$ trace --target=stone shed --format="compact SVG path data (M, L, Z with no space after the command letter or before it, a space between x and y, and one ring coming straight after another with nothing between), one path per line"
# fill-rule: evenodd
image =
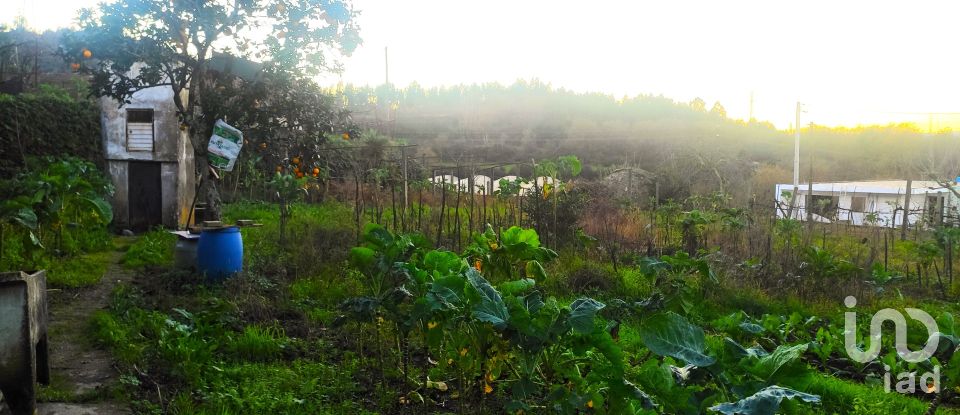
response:
M193 148L188 133L180 130L171 87L159 86L137 91L126 105L107 97L101 99L101 119L107 167L116 191L113 198L114 222L118 229L146 230L159 225L169 228L181 228L186 226L195 192L195 172Z

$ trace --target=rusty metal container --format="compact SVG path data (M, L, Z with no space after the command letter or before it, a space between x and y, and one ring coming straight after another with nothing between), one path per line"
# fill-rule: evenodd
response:
M21 272L0 273L0 388L5 402L14 415L33 415L36 407L35 397L37 381L48 385L50 376L48 355L47 324L48 319L45 270L30 274Z

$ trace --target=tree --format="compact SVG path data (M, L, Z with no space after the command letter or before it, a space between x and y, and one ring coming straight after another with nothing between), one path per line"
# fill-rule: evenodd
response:
M690 105L695 111L700 112L706 112L705 103L701 98L697 97L690 102Z
M254 80L238 80L228 74L216 73L207 79L216 83L217 88L210 88L204 96L206 104L203 109L204 117L208 119L224 118L242 129L250 149L241 153L240 160L251 161L270 176L277 166L285 165L296 159L300 162L298 166L308 176L316 169L325 171L332 168L342 168L348 164L342 152L329 151L329 146L344 143L351 137L359 137L360 133L347 110L338 108L336 100L310 79L294 77L289 74L262 71ZM313 176L319 178L319 172Z
M726 118L727 117L727 113L725 109L720 103L719 101L716 101L713 105L710 111L711 114L718 116L722 118Z
M84 68L93 75L92 94L127 102L135 92L151 87L167 86L173 89L173 100L180 118L182 128L188 131L193 145L199 174L209 176L206 149L216 117L224 114L208 110L217 89L225 84L237 85L235 79L223 80L220 85L210 75L214 54L222 53L260 63L264 72L281 79L301 81L325 71L339 69L336 60L328 60L328 54L350 54L359 43L358 28L354 20L355 14L347 0L130 0L103 4L94 9L85 9L79 14L82 31L64 40L64 55L70 58L89 50L96 59ZM201 191L212 216L220 217L220 197L213 178L204 181Z

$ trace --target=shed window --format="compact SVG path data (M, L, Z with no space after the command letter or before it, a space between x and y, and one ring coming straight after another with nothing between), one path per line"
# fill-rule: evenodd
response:
M851 199L851 205L850 210L853 212L864 212L866 204L866 196L853 196Z
M153 151L154 147L154 111L151 109L127 109L127 151Z
M807 195L806 202L806 206L809 211L810 212L825 218L835 218L837 214L839 196L823 195Z

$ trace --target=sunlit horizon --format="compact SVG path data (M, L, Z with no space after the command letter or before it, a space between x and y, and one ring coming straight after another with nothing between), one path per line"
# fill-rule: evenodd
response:
M424 87L495 82L505 85L532 79L574 92L597 92L613 96L662 95L683 103L699 97L709 106L720 101L730 118L748 120L751 114L759 121L768 121L781 129L793 128L796 101L805 103L800 125L847 126L913 123L920 131L960 130L960 84L948 81L960 58L947 52L953 16L960 14L960 4L941 2L905 5L893 3L813 1L794 8L763 1L729 3L692 1L631 3L607 1L579 7L559 6L541 1L514 3L503 1L469 4L439 1L395 2L355 0L364 42L352 56L343 60L344 72L323 77L326 84L380 85L385 81L384 48L389 47L389 81L400 88L415 82ZM17 16L24 16L28 27L39 31L70 26L78 9L96 4L95 0L15 0L14 5L0 10L0 23L12 24Z

